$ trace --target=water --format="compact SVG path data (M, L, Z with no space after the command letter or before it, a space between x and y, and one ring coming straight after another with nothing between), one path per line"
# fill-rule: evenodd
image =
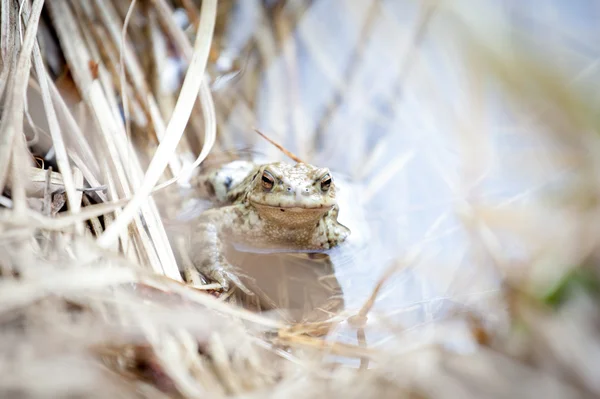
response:
M394 264L402 266L385 284L376 301L371 319L392 321L406 331L434 328L436 322L458 309L478 309L490 323L502 322L504 305L500 293L497 265L479 226L468 221L472 205L507 206L533 203L550 187L559 190L569 166L557 165L548 152L553 148L532 111L509 101L487 78L485 70L478 75L466 54L464 28L496 55L523 48L552 61L552 66L574 77L572 85L591 87L598 77L597 47L585 37L598 37L598 25L591 22L600 10L593 1L559 2L471 1L458 1L436 7L420 39L414 33L422 27L423 3L410 1L363 1L312 1L286 38L272 37L264 30L274 28L261 19L258 2L238 2L223 56L242 56L244 44L254 40L261 44L255 50L262 65L255 90L249 95L244 83L257 79L251 68L259 62L251 57L240 80L214 94L234 102L220 129L236 139L237 148L252 146L258 153L257 162L287 159L278 150L250 133L254 125L307 162L329 167L340 182L340 221L352 230L350 241L330 253L347 311L356 311L366 302L381 276ZM505 259L525 259L529 249L523 243L507 244L498 236ZM288 1L288 14L309 3ZM261 281L278 280L281 273L272 271ZM376 334L374 340L384 342L386 334Z

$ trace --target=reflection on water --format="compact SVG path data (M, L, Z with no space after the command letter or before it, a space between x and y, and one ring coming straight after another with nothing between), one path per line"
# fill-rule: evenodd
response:
M278 316L289 322L321 321L343 310L344 303L342 290L334 273L334 269L329 256L324 254L292 254L274 253L270 254L262 253L241 252L230 248L227 253L228 260L238 267L242 275L242 280L249 289L256 293L256 298L243 297L244 301L248 307L264 311L275 310Z

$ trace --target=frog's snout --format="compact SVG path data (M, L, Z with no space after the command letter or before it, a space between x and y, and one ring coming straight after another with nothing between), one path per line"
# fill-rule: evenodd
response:
M288 187L287 190L288 192L293 193L295 198L299 200L303 197L311 195L310 194L310 192L309 187L298 187L294 188L292 187Z

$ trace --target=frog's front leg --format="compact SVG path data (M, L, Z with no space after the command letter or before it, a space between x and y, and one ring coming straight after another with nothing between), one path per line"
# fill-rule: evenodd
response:
M196 268L208 278L220 284L225 292L227 291L232 283L240 288L247 294L252 295L252 293L241 281L234 272L234 267L229 263L224 254L225 250L224 240L231 229L229 226L235 225L239 217L239 212L236 205L226 207L207 210L200 217L196 225L193 235L192 242L193 262Z

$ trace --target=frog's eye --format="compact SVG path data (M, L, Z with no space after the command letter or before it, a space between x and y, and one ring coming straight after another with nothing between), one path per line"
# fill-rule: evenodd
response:
M326 175L322 177L320 182L321 188L321 190L325 192L329 190L332 182L332 178L330 174L326 174Z
M270 190L273 188L274 184L274 179L272 175L268 172L264 171L261 179L263 188L266 190Z

